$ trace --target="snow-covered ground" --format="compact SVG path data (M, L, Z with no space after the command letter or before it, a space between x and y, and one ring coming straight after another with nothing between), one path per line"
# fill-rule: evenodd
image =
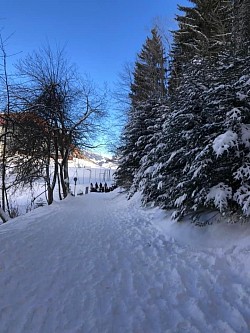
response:
M105 159L101 160L102 157L96 154L89 154L89 159L74 158L73 160L69 160L69 184L72 193L76 195L80 193L85 193L87 186L89 191L91 183L95 184L96 183L104 185L105 181L109 187L114 183L114 179L113 175L116 169L116 164L109 162L105 162ZM19 216L35 208L37 204L43 202L46 204L46 197L44 180L40 179L32 184L32 189L26 186L25 189L21 188L12 192L11 188L8 197L11 207L15 209ZM57 187L56 185L54 193L54 200L59 201L58 185ZM9 181L10 185L13 180L10 177ZM99 157L100 161L95 160ZM54 171L52 167L50 171ZM99 161L100 165L96 163ZM76 178L76 182L73 180Z
M142 209L137 195L129 201L116 190L109 193L91 193L83 196L71 197L47 207L42 207L0 226L0 333L166 333L217 333L250 332L250 225L228 225L222 224L201 228L188 224L178 224L170 222L167 214L158 209Z

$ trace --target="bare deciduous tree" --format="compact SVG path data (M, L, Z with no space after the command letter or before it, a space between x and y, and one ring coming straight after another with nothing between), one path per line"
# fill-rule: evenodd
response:
M10 218L6 212L7 208L9 212L9 207L7 194L6 187L6 179L7 157L7 138L9 127L9 119L11 104L10 90L9 77L7 70L7 54L5 49L5 45L7 38L5 41L0 33L0 50L1 54L0 56L2 61L0 65L1 67L0 79L1 83L1 102L2 112L1 119L2 125L1 123L2 131L0 140L1 142L1 199L0 216L4 223Z
M74 67L68 64L63 50L52 51L51 47L47 46L19 61L17 68L22 79L17 88L17 97L20 110L15 117L25 114L27 119L23 122L17 121L18 130L12 141L12 153L23 151L22 158L17 161L15 170L19 176L19 181L26 182L38 177L44 177L47 190L47 199L49 205L53 202L53 193L57 180L63 193L63 197L67 196L69 189L68 160L70 154L75 147L82 147L90 145L92 132L96 131L98 122L105 112L106 93L100 94L89 79L80 80ZM34 160L40 167L34 168ZM29 177L26 171L31 172ZM27 128L28 124L32 128Z

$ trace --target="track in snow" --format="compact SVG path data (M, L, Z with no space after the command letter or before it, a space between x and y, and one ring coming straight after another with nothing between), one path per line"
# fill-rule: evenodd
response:
M107 194L92 193L88 196L72 198L48 208L39 209L32 213L0 227L0 333L7 333L145 333L202 332L211 333L250 332L250 283L249 276L244 267L238 267L237 254L234 250L208 249L201 251L185 245L179 244L172 238L167 239L152 227L150 214L146 210L140 209L134 201L126 201L115 192Z

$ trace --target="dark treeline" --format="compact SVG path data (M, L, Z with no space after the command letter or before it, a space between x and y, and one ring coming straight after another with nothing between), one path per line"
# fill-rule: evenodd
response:
M130 105L118 152L119 166L116 175L117 184L127 190L130 198L137 190L141 191L143 203L174 210L173 217L178 220L190 213L196 220L200 212L207 210L216 210L227 215L230 220L242 220L250 214L250 58L250 0L227 0L192 0L189 7L178 6L181 14L176 17L178 28L173 34L173 41L170 53L166 55L158 28L153 28L151 34L144 43L135 63L129 97Z

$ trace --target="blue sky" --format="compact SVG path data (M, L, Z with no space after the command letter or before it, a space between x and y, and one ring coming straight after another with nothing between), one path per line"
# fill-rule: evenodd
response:
M174 28L174 17L177 12L177 4L188 4L188 0L1 0L0 17L0 24L3 36L13 35L9 41L7 51L11 53L22 53L10 60L12 62L44 44L48 40L51 45L56 44L62 47L66 46L66 51L71 61L79 67L80 72L89 73L95 82L100 83L106 81L111 84L115 81L124 64L134 60L151 29L154 19L159 16L166 23L166 30Z
M71 63L75 63L82 74L86 73L100 86L106 81L111 90L118 79L118 75L123 69L125 63L134 61L153 25L157 16L163 24L166 31L176 28L174 19L177 9L177 4L190 6L190 2L186 0L1 0L0 15L0 25L3 37L13 34L9 40L6 48L7 54L18 54L8 59L9 70L16 61L49 42L50 46L56 45L60 47L65 47L67 55Z

